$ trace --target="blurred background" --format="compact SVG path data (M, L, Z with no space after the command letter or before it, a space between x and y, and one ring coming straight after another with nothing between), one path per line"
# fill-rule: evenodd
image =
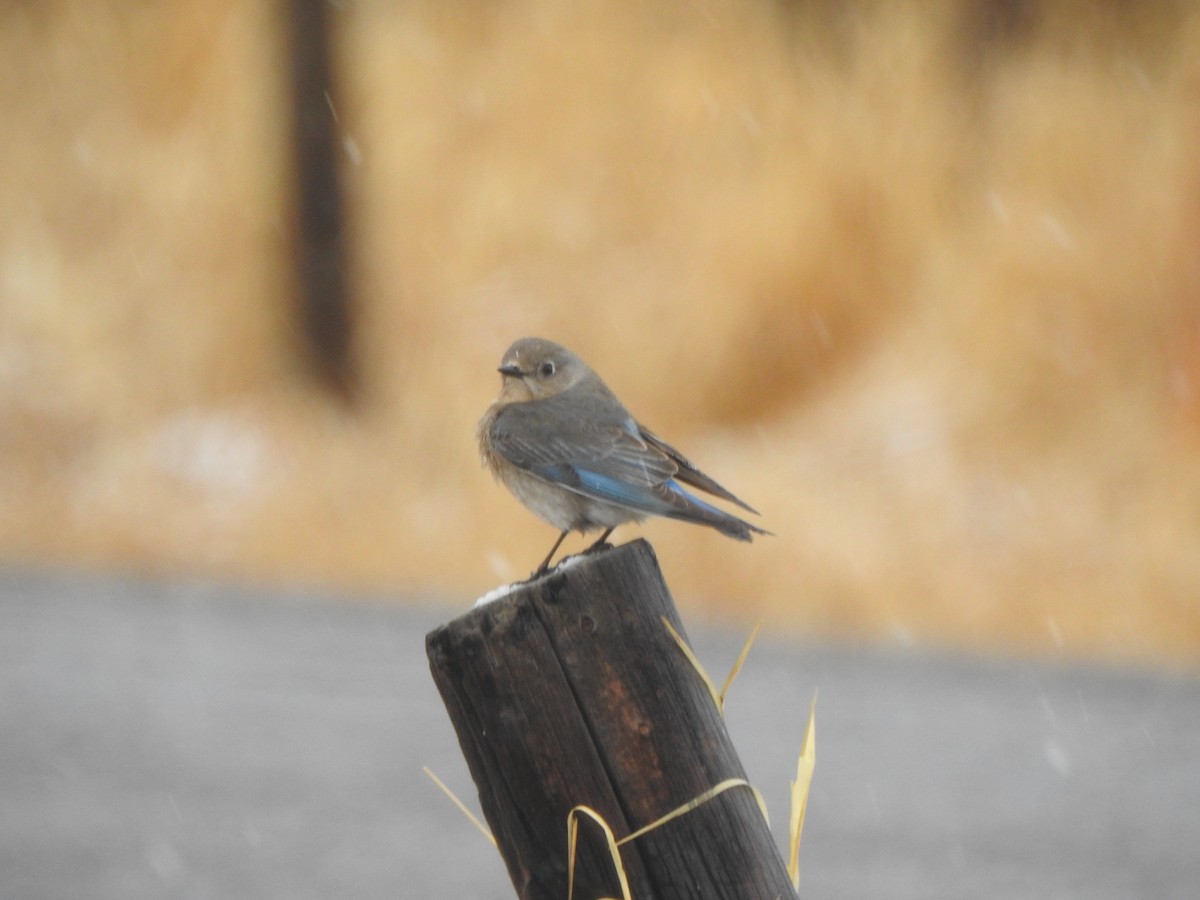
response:
M962 0L920 4L809 2L359 2L274 4L189 0L167 4L20 2L0 9L0 93L10 138L0 144L0 549L3 564L211 579L442 601L449 619L494 585L527 576L555 537L479 467L473 426L499 388L498 360L514 337L539 334L575 348L645 422L759 510L774 536L746 545L670 521L618 530L616 539L649 538L685 615L742 625L762 616L777 634L1194 670L1200 658L1200 12L1186 1Z

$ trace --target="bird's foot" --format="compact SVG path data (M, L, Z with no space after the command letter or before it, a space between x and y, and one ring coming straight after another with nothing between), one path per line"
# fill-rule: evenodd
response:
M543 563L528 576L522 583L530 583L540 578L544 575L551 571L552 568L557 568L557 566L552 567L547 564L549 563Z
M555 553L569 532L564 530L559 536L552 547L550 551L539 566L529 577L525 583L531 582L539 578L550 570L550 563Z
M583 552L586 556L606 549L611 549L613 545L609 544L607 539L612 533L614 529L610 527L593 543L586 548Z

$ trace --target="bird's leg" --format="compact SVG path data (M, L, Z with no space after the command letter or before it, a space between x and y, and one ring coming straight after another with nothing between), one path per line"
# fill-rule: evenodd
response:
M589 546L583 553L590 554L598 551L608 546L607 539L615 529L615 526L609 528L603 532L599 539Z
M565 538L569 534L568 530L562 531L544 560L531 576L531 579L536 578L548 571L550 562L554 555Z

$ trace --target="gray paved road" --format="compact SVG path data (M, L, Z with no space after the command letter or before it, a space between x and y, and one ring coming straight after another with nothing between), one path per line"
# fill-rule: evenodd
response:
M427 782L419 769L427 763L473 802L473 790L425 666L422 635L447 617L444 612L232 588L9 572L0 574L0 897L17 898L510 898L513 893L495 853ZM819 687L817 772L802 855L804 896L824 898L1191 898L1200 895L1200 679L1000 662L990 663L761 642L728 700L730 727L752 778L766 793L777 832L786 827L785 795L811 693ZM728 668L741 639L692 628L701 657L715 673Z

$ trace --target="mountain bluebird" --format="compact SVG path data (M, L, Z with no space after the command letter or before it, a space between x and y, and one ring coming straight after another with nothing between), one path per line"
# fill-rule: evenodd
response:
M699 470L670 445L638 423L588 365L568 349L542 338L521 338L511 345L501 361L502 390L480 421L477 433L482 459L496 477L531 511L562 532L533 577L543 574L568 532L606 529L588 551L601 548L616 526L655 515L706 525L736 539L750 541L753 534L771 534L705 502L683 488L685 483L756 514L753 509Z

